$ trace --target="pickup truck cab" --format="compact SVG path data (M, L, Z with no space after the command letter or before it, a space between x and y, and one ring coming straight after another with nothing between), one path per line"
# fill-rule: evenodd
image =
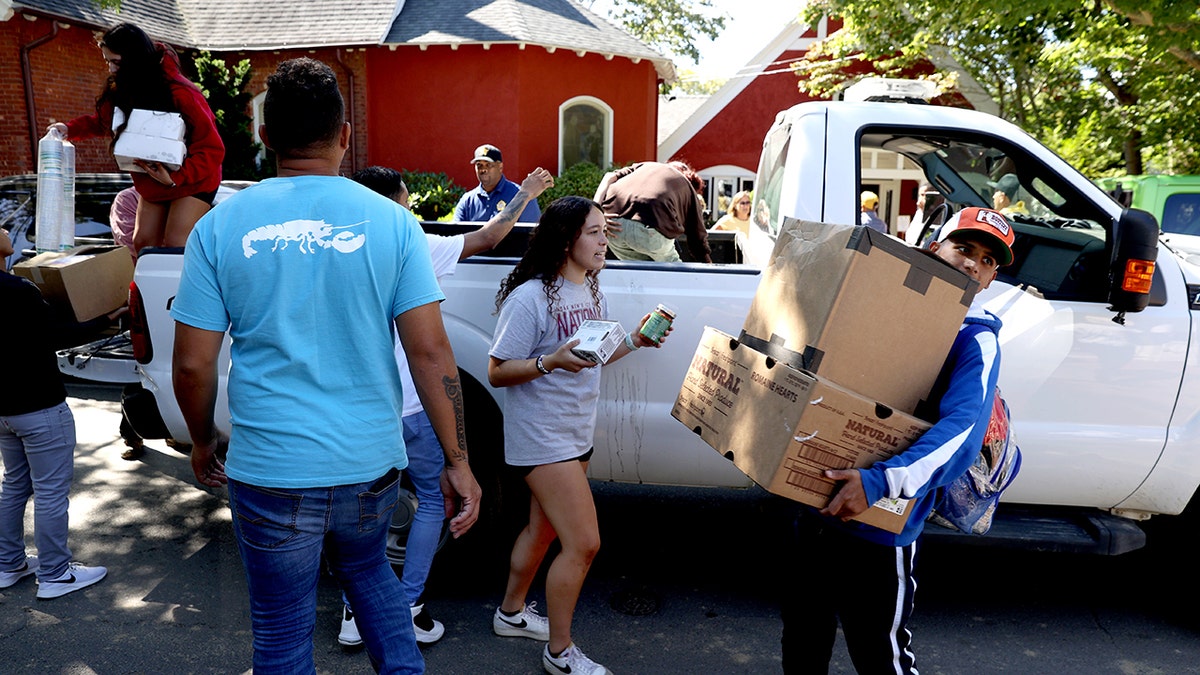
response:
M748 487L749 479L669 415L704 326L738 334L784 217L857 225L861 184L904 177L931 181L950 202L938 222L956 208L990 205L991 181L1009 172L1019 176L1026 212L1009 216L1016 230L1015 261L980 299L1004 320L1002 383L1025 459L1021 477L1005 494L1008 503L988 542L1047 549L1118 553L1142 546L1145 537L1135 523L1153 514L1178 514L1200 486L1200 380L1191 300L1200 290L1200 271L1157 243L1157 224L1148 214L1124 208L1042 145L1005 121L976 111L882 102L812 102L781 112L764 140L750 236L736 243L740 250L714 264L611 261L599 277L613 317L628 327L662 301L678 310L674 332L662 350L638 353L604 369L591 473L592 479L667 485ZM487 384L488 351L496 322L494 295L527 240L529 227L520 225L497 250L462 262L445 281L442 311L463 381L472 464L487 494L502 459L501 419L506 414L505 391ZM129 417L142 434L152 430L186 442L186 429L170 388L173 324L168 314L182 264L179 250L150 250L139 259L135 274L137 369L150 403ZM462 225L426 224L432 232L462 231ZM720 240L713 249L727 251L734 243ZM887 331L881 327L879 340L886 349ZM223 389L219 413L227 420Z

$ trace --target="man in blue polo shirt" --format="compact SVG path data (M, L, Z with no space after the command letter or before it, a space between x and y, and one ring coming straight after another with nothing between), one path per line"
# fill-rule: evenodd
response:
M519 186L504 177L501 151L493 145L485 144L475 149L472 163L480 183L478 187L464 194L455 207L454 218L455 222L486 222L499 215L518 192ZM537 222L540 217L540 210L536 200L530 200L518 219L519 222Z

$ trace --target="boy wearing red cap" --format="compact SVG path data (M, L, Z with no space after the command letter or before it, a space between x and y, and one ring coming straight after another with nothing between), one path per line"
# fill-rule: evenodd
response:
M973 304L964 320L929 398L929 409L917 414L936 423L904 452L863 469L825 471L827 478L844 482L827 507L819 511L804 507L796 522L797 551L808 564L835 571L842 583L791 584L783 608L783 664L785 673L827 673L839 619L854 667L860 673L916 673L908 628L915 589L913 574L917 540L941 488L965 473L979 453L990 416L1000 363L998 332L1002 323L996 316ZM999 267L1012 262L1013 229L1005 217L995 210L971 207L952 216L929 247L930 253L979 282L982 291L995 279ZM910 499L912 512L903 532L895 534L850 520L882 497Z

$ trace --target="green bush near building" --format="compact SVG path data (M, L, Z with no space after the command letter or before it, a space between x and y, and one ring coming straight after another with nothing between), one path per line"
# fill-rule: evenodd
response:
M402 177L410 193L410 209L422 220L431 221L446 220L453 215L454 207L466 190L456 184L444 173L402 171Z

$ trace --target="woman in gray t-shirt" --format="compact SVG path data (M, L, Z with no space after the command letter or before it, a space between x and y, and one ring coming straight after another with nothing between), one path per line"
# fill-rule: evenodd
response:
M495 387L508 387L504 428L506 463L522 473L531 491L530 521L514 544L505 596L492 621L497 635L527 637L548 642L543 653L543 666L550 672L575 673L609 672L586 657L574 644L571 637L572 616L584 578L599 547L597 516L586 474L596 420L601 368L571 352L579 341L570 339L583 320L607 318L607 305L598 285L598 272L604 267L607 248L605 217L596 203L581 197L563 197L549 205L535 228L528 251L503 283L497 297L499 320L490 354L489 381ZM558 537L562 549L548 569L546 593L548 618L537 615L524 601L550 544ZM609 360L608 364L643 346L660 346L634 330Z

